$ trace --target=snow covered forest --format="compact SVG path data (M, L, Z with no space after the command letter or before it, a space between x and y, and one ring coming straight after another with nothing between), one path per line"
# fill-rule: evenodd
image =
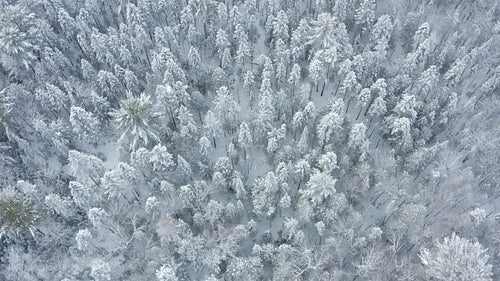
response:
M351 281L406 280L500 281L500 2L496 0L46 0L0 0L0 280L98 281L333 280Z

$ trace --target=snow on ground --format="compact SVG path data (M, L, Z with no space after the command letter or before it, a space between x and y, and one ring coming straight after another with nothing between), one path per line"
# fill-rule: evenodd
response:
M97 151L103 154L105 158L103 162L105 168L109 170L113 169L117 167L120 161L120 148L119 144L115 141L111 139L109 140L108 140L103 144L97 147Z

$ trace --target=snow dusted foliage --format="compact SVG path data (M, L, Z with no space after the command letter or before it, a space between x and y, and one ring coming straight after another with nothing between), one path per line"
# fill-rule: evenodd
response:
M156 274L157 280L162 281L176 281L180 279L176 277L175 268L173 268L170 266L166 264L156 271Z
M467 1L357 0L184 0L84 0L0 0L0 280L211 280L500 280L499 160L500 152L500 5L494 0Z
M89 247L90 242L92 238L92 236L89 230L87 229L81 229L83 230L79 230L75 238L79 250L84 251L88 249Z
M99 121L92 114L88 112L84 109L79 107L71 107L70 119L73 129L73 131L76 135L79 140L86 142L96 142L99 134Z
M485 281L492 280L492 265L488 263L489 257L486 249L483 248L479 242L473 242L460 237L454 233L449 237L445 237L442 243L437 241L434 249L422 249L419 256L429 275L437 280L451 280L470 281L474 280L481 281Z
M57 194L50 194L45 197L45 203L49 209L53 212L66 218L70 218L73 214L73 208L70 200L63 198L61 198L61 196Z
M68 154L68 168L71 175L82 182L86 183L90 182L98 185L98 181L104 171L104 168L102 160L92 155L85 154L85 153L74 150L70 150Z
M107 281L111 280L111 270L110 265L106 262L102 260L94 260L92 263L90 276L95 280L98 281Z

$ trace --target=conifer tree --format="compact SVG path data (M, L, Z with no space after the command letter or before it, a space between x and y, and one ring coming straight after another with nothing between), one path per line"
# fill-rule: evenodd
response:
M31 202L13 189L11 186L0 191L0 217L1 221L0 236L11 235L25 231L27 231L34 235L35 228L35 224L40 217L38 213Z
M122 131L119 141L123 143L129 143L129 149L134 150L141 144L147 145L152 141L158 142L159 138L157 130L155 127L155 122L158 116L158 115L149 97L143 93L138 97L129 96L127 99L122 101L120 108L111 114L115 119L117 123L117 128Z

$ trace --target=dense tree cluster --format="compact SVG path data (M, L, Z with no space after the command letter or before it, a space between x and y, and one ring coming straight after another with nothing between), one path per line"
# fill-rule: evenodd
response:
M320 1L282 0L81 0L0 0L0 280L9 280L373 280L498 280L500 276L500 140L500 5L496 0L467 1L351 0Z

